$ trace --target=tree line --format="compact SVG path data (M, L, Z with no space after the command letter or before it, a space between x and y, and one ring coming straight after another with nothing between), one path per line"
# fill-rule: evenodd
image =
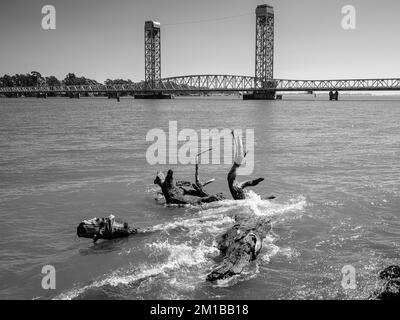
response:
M56 76L42 76L38 71L32 71L31 73L10 75L6 74L0 78L0 87L27 87L48 86L52 87L56 86L67 85L67 86L74 85L102 85L95 80L84 77L79 77L72 73L68 73L63 80L59 80ZM108 79L103 83L106 85L129 84L133 84L132 80L116 79ZM56 94L52 93L51 95L55 96ZM25 94L28 96L30 94Z

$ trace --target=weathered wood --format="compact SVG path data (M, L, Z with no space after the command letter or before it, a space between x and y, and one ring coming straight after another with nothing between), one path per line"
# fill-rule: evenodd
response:
M78 225L77 229L77 233L78 237L93 239L94 242L96 242L100 239L104 239L108 240L127 237L133 234L138 233L138 229L130 227L127 222L123 222L115 221L114 217L108 217L106 218L95 218L88 220L83 221Z
M207 281L213 281L225 279L242 272L246 265L257 258L262 248L262 241L271 229L271 221L265 217L242 217L236 216L236 224L226 232L217 238L217 246L221 253L222 263L213 269L211 273L207 277Z
M173 175L173 171L169 170L166 177L160 172L158 173L156 178L154 181L155 184L159 185L165 198L167 204L171 204L184 205L188 204L195 205L199 205L201 204L224 200L225 198L222 193L214 195L210 195L204 190L204 186L211 182L203 184L199 182L198 175L198 165L196 165L196 183L192 184L191 189L187 189L182 185L187 185L187 183L180 182L179 184L174 181ZM187 196L197 197L198 199L193 200Z
M400 300L400 266L390 266L382 271L379 275L380 279L384 281L384 282L381 288L374 292L372 298L380 300Z
M244 200L246 197L244 190L245 188L252 187L256 186L264 180L264 178L260 178L243 182L242 183L237 180L237 171L241 166L247 155L247 152L243 152L243 147L241 137L239 136L236 137L234 131L232 131L232 135L234 140L234 152L235 156L233 165L227 176L228 184L232 197L236 200Z

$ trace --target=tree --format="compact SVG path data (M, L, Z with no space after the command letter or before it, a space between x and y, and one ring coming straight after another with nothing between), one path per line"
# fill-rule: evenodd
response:
M120 79L110 80L112 79L108 79L105 81L105 85L116 85L129 84L133 84L133 82L132 81L128 79L129 80Z
M76 80L77 82L76 78L77 79L75 74L73 73L68 73L64 80L62 82L63 84L68 86L69 85L76 85Z
M86 77L78 77L73 73L69 73L63 81L63 84L66 85L88 85L99 84L97 81L85 78Z
M8 75L4 75L1 79L2 85L4 87L13 87L15 84L12 77Z
M61 84L61 82L54 76L50 76L45 78L46 84L49 86L60 86Z
M41 86L45 84L45 80L40 73L36 71L32 71L30 75L31 80L30 82L34 81L34 86ZM27 75L28 77L30 76L28 75Z

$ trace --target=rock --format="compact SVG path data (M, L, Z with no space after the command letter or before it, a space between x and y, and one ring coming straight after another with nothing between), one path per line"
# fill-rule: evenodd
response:
M373 294L373 298L380 300L400 300L400 267L394 265L388 267L379 273L379 278L384 281L382 287Z
M388 280L393 279L400 278L400 267L398 266L393 265L393 266L388 267L381 272L380 271L379 277L384 280Z
M271 221L265 217L236 217L236 224L224 234L217 238L217 247L220 251L223 259L222 263L212 270L212 271L207 277L207 281L213 281L225 279L242 272L246 265L257 258L262 248L262 241L271 229Z

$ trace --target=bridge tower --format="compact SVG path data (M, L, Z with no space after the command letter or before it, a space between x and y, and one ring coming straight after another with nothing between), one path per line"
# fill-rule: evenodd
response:
M160 23L155 21L146 21L145 24L145 79L146 87L150 89L155 89L158 81L161 79L161 32Z
M159 91L155 92L154 90L157 90L161 79L161 24L156 21L146 21L145 24L145 81L145 89L149 91L145 94L135 95L135 99L168 99L172 96L163 94Z
M275 91L266 91L266 89L274 85L273 76L274 48L274 8L271 6L265 4L257 6L255 13L256 13L256 37L255 60L255 88L258 90L248 95L244 95L244 99L269 100L275 99Z
M267 81L273 79L273 70L274 48L274 10L272 6L265 5L261 5L256 8L256 49L255 66L256 88L264 89L267 85Z

